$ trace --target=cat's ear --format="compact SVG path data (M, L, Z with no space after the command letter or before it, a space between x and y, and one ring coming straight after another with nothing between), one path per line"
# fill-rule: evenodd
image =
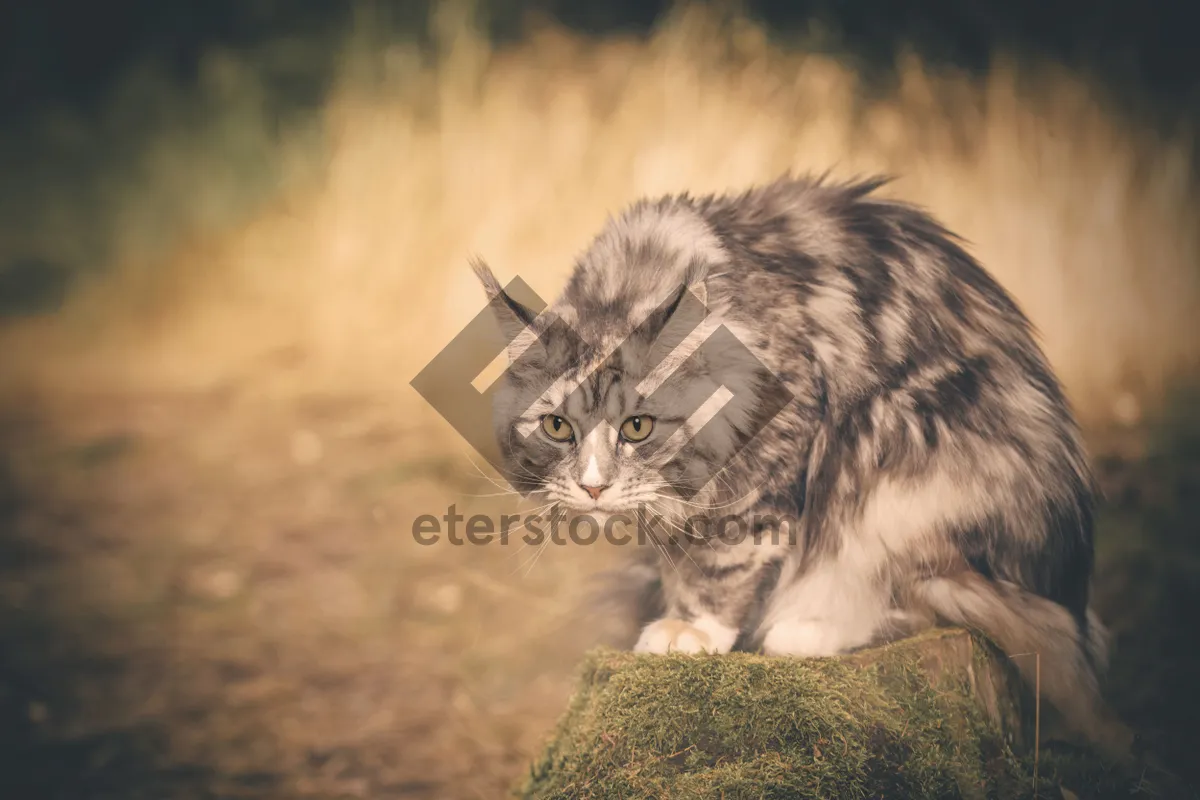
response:
M471 261L472 268L488 296L495 314L506 334L511 334L510 338L533 323L538 313L510 296L501 285L488 265L480 259L476 258Z
M680 339L692 331L707 314L707 292L703 279L681 285L671 297L651 313L644 324L644 328L654 340L664 339L663 334L669 329L676 331L678 335L665 337L669 339Z
M489 305L508 343L508 353L510 363L516 360L537 338L532 329L539 312L511 296L499 282L490 268L482 259L474 258L471 262L471 266L489 298Z

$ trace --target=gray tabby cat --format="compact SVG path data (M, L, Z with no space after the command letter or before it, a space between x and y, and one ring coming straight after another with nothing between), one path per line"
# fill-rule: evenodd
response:
M654 617L644 620L634 650L651 653L757 649L776 655L831 656L937 624L961 625L983 632L1009 654L1040 652L1042 692L1077 730L1095 736L1105 716L1096 678L1106 662L1106 632L1089 608L1095 487L1073 414L1020 308L954 237L920 209L871 196L884 179L848 184L789 177L736 196L674 196L637 203L609 223L579 259L563 297L539 316L509 296L481 261L474 266L511 341L510 364L496 402L496 429L511 483L579 513L662 516L655 566L637 590ZM696 530L695 514L745 519L755 536L723 537ZM757 414L755 393L766 386L760 366L777 376L788 392L785 406ZM740 344L709 342L718 328L732 333ZM703 407L722 386L728 408ZM783 537L771 520L798 521ZM1018 667L1032 673L1033 658L1020 658Z

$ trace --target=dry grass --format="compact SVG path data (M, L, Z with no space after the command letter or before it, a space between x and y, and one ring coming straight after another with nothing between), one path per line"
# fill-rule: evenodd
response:
M1188 139L1164 140L1111 113L1097 88L1051 65L1003 64L981 81L903 61L896 95L869 101L852 70L830 57L773 47L755 26L690 10L672 17L650 41L586 41L550 27L512 48L495 51L474 32L460 6L440 8L437 55L361 33L345 44L337 78L317 118L275 134L259 108L254 64L214 56L195 103L146 89L113 114L109 139L134 134L135 109L152 102L168 122L127 143L129 170L108 169L84 190L67 179L38 186L29 206L46 212L0 227L0 261L32 250L84 267L85 279L61 313L8 323L0 331L7 485L16 501L0 504L9 538L50 556L0 572L0 606L12 620L49 616L45 634L121 664L115 678L71 666L54 645L28 644L29 670L75 669L69 703L50 687L24 693L38 734L60 738L145 724L171 731L171 745L153 763L203 765L242 793L491 796L520 773L565 700L572 666L595 632L563 625L562 614L603 552L551 548L529 574L499 548L416 547L406 533L416 514L495 503L466 458L465 446L408 386L408 381L483 305L465 259L481 252L505 278L518 274L549 298L604 217L641 193L732 189L791 170L888 171L901 177L889 192L925 204L961 233L1029 311L1079 408L1093 425L1152 413L1172 381L1189 375L1200 355L1192 321L1200 311L1200 230ZM86 749L75 797L94 786L110 762Z
M105 280L63 317L87 317L85 339L64 337L51 360L39 348L37 368L66 379L92 362L105 372L204 386L253 367L255 356L283 347L299 348L319 385L334 381L393 390L409 414L425 413L406 382L480 307L481 296L464 264L471 253L484 253L504 276L519 274L547 298L557 292L575 254L610 213L642 193L725 190L772 178L784 171L893 172L892 194L926 205L974 243L974 250L1027 308L1081 410L1091 421L1110 421L1115 399L1129 392L1154 405L1168 382L1196 364L1200 346L1188 323L1200 309L1200 232L1189 140L1165 141L1108 112L1102 91L1051 65L1002 64L983 80L929 72L914 57L899 64L899 92L885 100L866 100L853 72L832 58L768 46L762 31L741 19L729 24L697 9L675 15L647 44L621 40L587 42L551 28L508 50L494 51L473 31L461 7L445 4L435 21L442 45L436 59L406 44L379 44L362 33L345 44L340 73L319 118L324 145L314 149L310 129L283 135L272 164L252 171L232 156L235 146L205 146L169 127L148 148L139 171L151 176L126 188L101 187L127 210L111 221L116 280ZM254 117L253 72L226 57L209 64L207 102L235 119L208 126L212 136L242 143L243 161L263 150L265 120ZM288 177L267 207L238 226L212 232L241 181L258 187L262 174ZM191 228L165 248L156 238L165 206L178 206Z

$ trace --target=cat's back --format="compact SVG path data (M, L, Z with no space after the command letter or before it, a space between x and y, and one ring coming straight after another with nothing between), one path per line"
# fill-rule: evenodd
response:
M579 259L563 300L580 323L637 319L676 293L681 285L706 284L710 302L735 319L776 329L771 333L802 338L822 349L834 368L878 372L920 353L981 352L1001 346L1022 350L1021 361L1043 362L1027 318L1000 284L967 252L959 239L921 208L876 194L889 180L880 176L852 182L834 182L822 177L788 177L738 193L702 196L682 194L638 201L611 219Z
M954 312L961 304L958 298L948 296L966 288L977 295L961 302L977 301L1024 322L1023 315L1000 285L965 250L961 239L919 206L879 196L878 191L892 180L881 176L839 183L823 177L787 177L735 194L713 195L693 200L685 196L662 201L670 206L686 205L698 212L724 249L727 257L743 271L763 270L787 275L793 279L835 288L844 284L868 309L905 295L925 295Z

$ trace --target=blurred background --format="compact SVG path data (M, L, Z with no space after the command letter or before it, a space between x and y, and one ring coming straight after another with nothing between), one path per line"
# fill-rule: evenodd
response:
M886 194L923 204L955 230L1028 311L1084 422L1106 494L1098 531L1096 606L1117 635L1108 696L1194 786L1199 752L1200 428L1194 390L1200 364L1200 189L1195 131L1200 115L1200 60L1186 3L957 0L698 3L532 1L430 2L46 0L0 8L0 798L497 797L520 775L565 706L578 658L600 633L571 614L589 575L613 556L603 548L417 545L410 534L416 515L513 508L482 462L407 383L484 305L466 259L483 254L505 281L519 274L544 298L556 295L576 254L610 214L642 193L736 190L792 170L895 174Z

